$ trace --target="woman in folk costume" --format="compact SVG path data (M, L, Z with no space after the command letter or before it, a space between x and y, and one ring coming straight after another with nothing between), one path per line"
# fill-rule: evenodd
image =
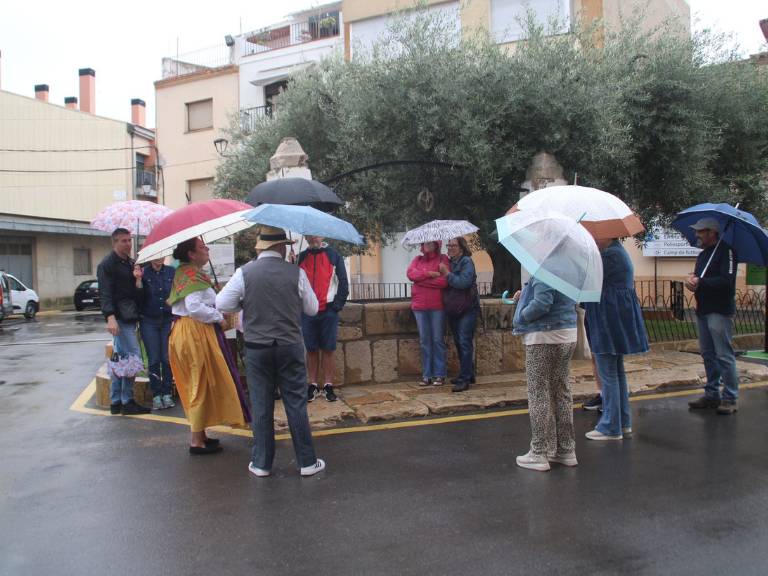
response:
M206 428L218 425L244 425L250 418L244 394L239 387L239 376L235 377L236 369L228 356L229 352L223 342L224 315L215 308L215 295L210 278L201 269L209 261L208 248L201 239L195 238L179 244L172 255L181 263L177 269L168 302L172 305L172 313L179 318L174 323L169 342L169 359L179 395L191 428L190 453L198 455L213 454L222 450L219 440L210 438L206 434Z

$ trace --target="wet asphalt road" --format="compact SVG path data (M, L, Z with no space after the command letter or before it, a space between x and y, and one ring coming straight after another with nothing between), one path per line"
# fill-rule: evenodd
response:
M166 574L172 575L313 574L767 574L768 570L768 450L766 444L767 389L744 390L741 412L732 418L686 411L686 397L634 402L635 438L618 443L592 443L582 437L594 422L592 414L576 413L579 468L539 473L516 468L513 455L527 451L528 419L525 415L385 431L357 433L317 438L317 451L330 468L313 479L298 478L289 442L279 442L275 476L261 480L247 474L248 438L224 436L225 453L207 459L186 454L187 429L172 424L78 413L68 409L103 360L103 323L96 314L72 314L0 326L0 542L0 575Z

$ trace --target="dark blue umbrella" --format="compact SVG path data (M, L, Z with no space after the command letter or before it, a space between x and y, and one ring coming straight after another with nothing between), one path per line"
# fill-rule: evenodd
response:
M720 240L724 242L734 250L740 262L746 262L764 266L768 264L768 234L760 225L753 215L728 204L703 203L684 210L677 214L671 226L683 234L692 245L696 246L696 231L689 227L702 218L713 218L717 220L720 226Z

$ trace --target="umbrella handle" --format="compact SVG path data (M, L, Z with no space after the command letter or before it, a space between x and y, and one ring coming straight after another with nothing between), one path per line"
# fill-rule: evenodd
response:
M517 300L513 298L511 299L508 298L509 292L510 291L506 290L502 293L501 299L502 303L510 305L515 305L517 304Z

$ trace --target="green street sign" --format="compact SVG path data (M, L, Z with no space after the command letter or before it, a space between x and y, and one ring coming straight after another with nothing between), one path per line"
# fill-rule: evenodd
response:
M766 267L757 266L752 264L747 264L746 285L757 285L764 286L766 282Z

